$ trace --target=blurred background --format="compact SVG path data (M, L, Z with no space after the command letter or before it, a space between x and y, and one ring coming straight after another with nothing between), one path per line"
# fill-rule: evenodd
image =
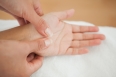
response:
M105 26L116 26L116 0L40 0L44 13L55 12L53 11L57 12L55 11L61 11L65 10L72 9L72 8L76 10L76 11L73 17L69 18L68 20L82 21L86 21L92 23L96 25ZM0 19L14 19L13 17L8 14L1 11L0 12Z

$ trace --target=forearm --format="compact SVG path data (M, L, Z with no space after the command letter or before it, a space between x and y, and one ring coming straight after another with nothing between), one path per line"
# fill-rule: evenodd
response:
M30 38L31 34L32 33L30 33L32 29L32 25L30 24L22 26L21 26L14 28L4 31L0 32L0 40L28 40L26 39Z

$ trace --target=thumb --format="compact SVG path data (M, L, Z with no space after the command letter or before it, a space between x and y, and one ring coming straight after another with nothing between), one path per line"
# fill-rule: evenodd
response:
M76 10L73 9L69 10L60 12L56 12L52 13L54 15L58 17L60 19L58 20L63 20L73 16L73 15L75 11Z
M38 39L30 42L28 42L30 49L31 50L27 53L34 53L38 55L39 55L40 51L45 49L49 47L52 43L52 40L50 39Z
M34 59L30 62L29 61L29 65L32 67L28 67L31 69L29 69L29 73L33 74L35 72L42 66L43 62L43 57L36 55Z
M32 73L31 74L37 71L42 65L43 61L43 57L41 56L39 56L39 52L44 49L48 47L49 47L52 42L51 39L46 39L42 38L44 39L39 39L32 41L27 42L27 43L29 46L29 50L27 54L28 56L27 57L27 61L29 65L29 66L28 70L29 68L28 73ZM30 68L30 66L31 66L31 67Z
M45 20L40 17L36 12L34 9L30 9L30 12L27 13L27 11L23 17L27 20L32 23L38 32L42 35L47 37L51 37L53 34L48 25L45 21Z
M37 14L41 16L44 15L44 14L41 7L40 0L34 0L34 4L33 5L35 10Z

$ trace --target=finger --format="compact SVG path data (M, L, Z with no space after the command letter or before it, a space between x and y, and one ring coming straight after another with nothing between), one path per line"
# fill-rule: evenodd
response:
M34 59L35 55L34 53L30 53L27 57L27 61L30 62Z
M106 37L102 34L88 34L80 33L76 33L74 34L73 35L73 40L85 40L98 39L104 40L105 38Z
M101 42L101 40L99 39L94 39L96 40L92 40L80 41L72 41L71 47L76 48L82 47L91 46L99 45Z
M0 10L1 10L10 14L12 14L10 12L1 6L0 5Z
M75 11L76 10L72 9L70 10L59 12L51 13L53 14L59 18L59 20L63 20L69 18L70 16L71 18L74 13Z
M97 32L99 30L97 26L80 26L72 25L72 30L74 33L79 32Z
M1 10L6 12L10 14L15 17L18 21L20 25L24 25L27 24L23 18L19 17L16 16L11 13L7 10L0 6L0 8Z
M40 1L38 0L34 0L34 8L36 12L39 16L42 16L43 14L42 7L41 9Z
M34 25L34 26L38 32L42 35L47 37L51 37L53 34L49 27L45 21L45 20L40 17L35 11L34 9L30 9L30 12L27 13L26 10L23 16L24 18Z
M43 63L43 57L36 55L38 56L34 56L36 57L30 62L29 62L31 67L30 67L29 71L32 73L36 72L42 65Z
M45 49L51 45L52 44L52 40L50 39L39 39L29 42L28 43L30 48L29 55L30 53L34 53L38 55L39 55L39 52L44 49Z
M84 48L69 48L66 52L65 54L68 55L77 55L84 54L88 53L88 49Z
M24 18L18 17L14 15L13 15L17 20L19 22L20 26L27 24L28 24Z

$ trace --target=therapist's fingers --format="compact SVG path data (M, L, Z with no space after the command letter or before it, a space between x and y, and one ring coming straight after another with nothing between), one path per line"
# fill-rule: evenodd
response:
M39 16L42 16L44 14L41 7L40 0L34 0L34 4L33 5L36 12Z
M30 62L34 59L36 54L34 53L30 53L27 57L27 61Z
M23 17L26 21L27 20L34 25L37 31L42 35L47 37L51 37L53 34L48 25L45 21L45 20L40 17L35 11L32 7L30 7L30 12L26 11L25 12L24 14L23 12Z
M32 59L29 63L28 61L29 65L30 66L32 67L28 67L29 71L29 73L34 73L35 72L42 66L43 62L43 57L36 55L33 60Z
M58 17L60 19L58 20L63 20L73 16L73 15L75 11L76 10L73 9L69 10L60 12L56 12L52 13L54 15Z

